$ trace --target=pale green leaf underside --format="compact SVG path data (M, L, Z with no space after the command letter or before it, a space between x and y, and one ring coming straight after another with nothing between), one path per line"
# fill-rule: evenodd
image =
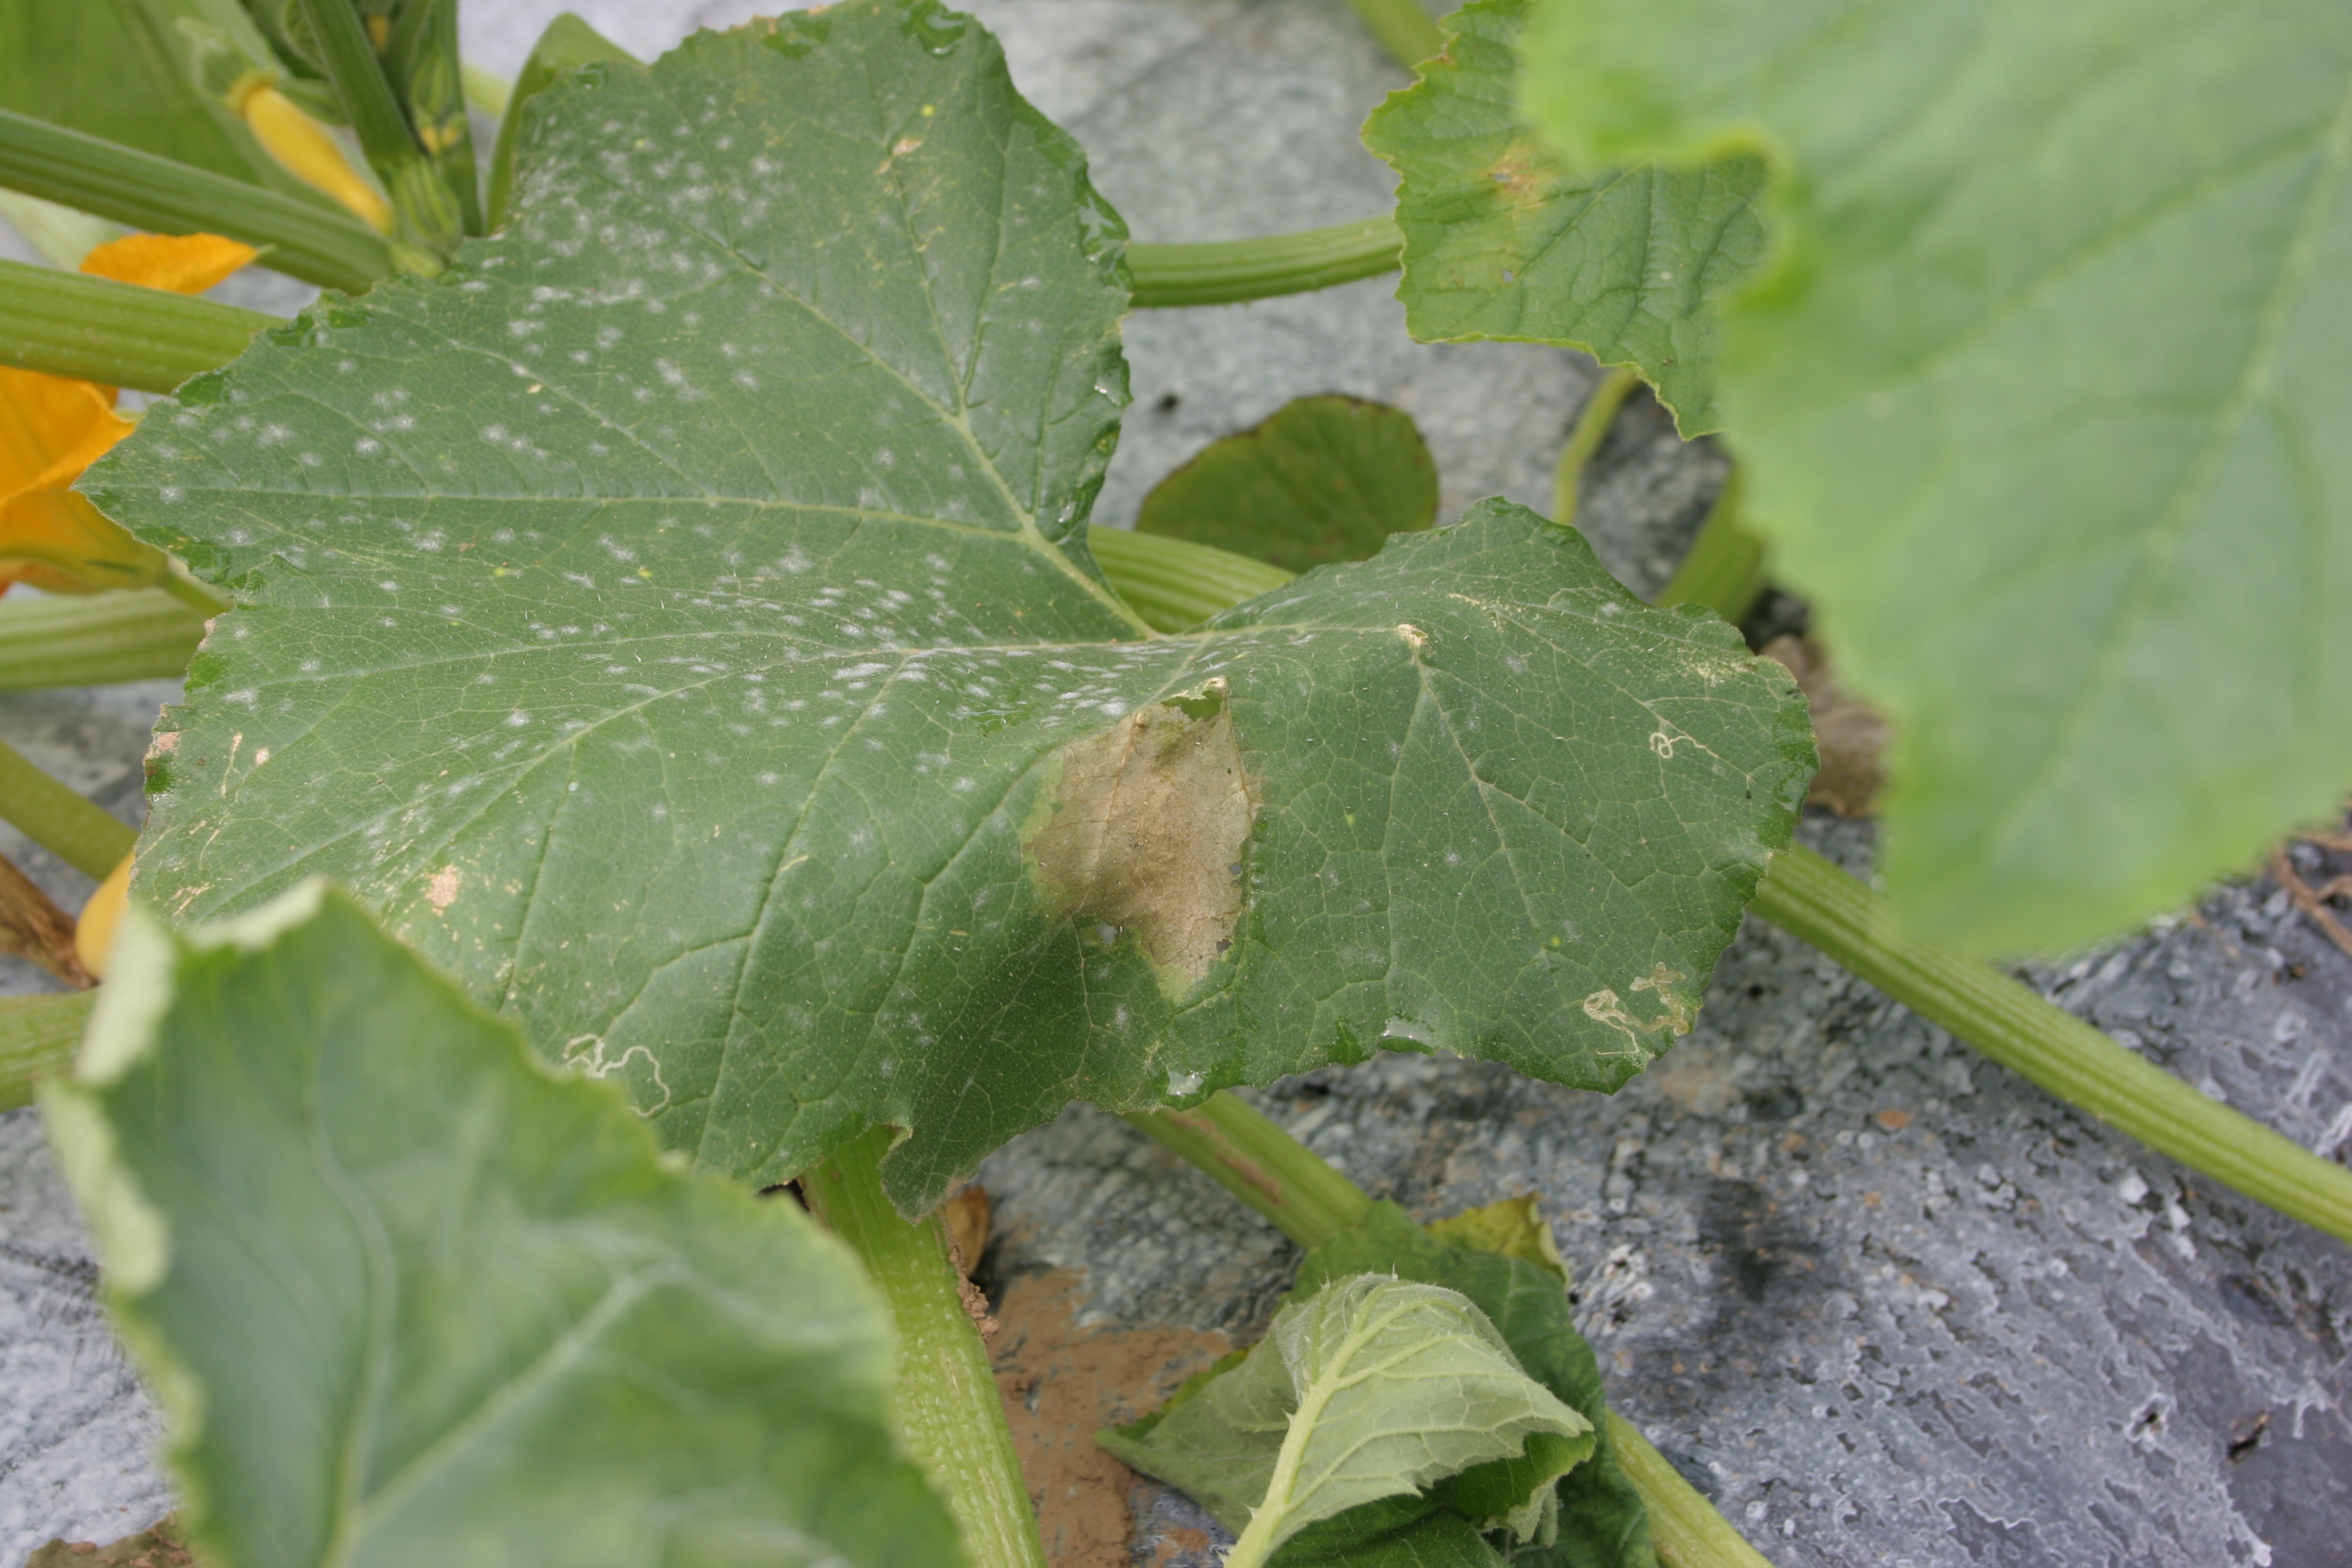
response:
M237 929L173 939L136 911L120 942L78 1084L50 1096L50 1129L107 1259L113 1310L168 1410L186 1524L209 1560L252 1568L562 1565L566 1568L850 1563L951 1567L961 1562L952 1525L911 1464L894 1455L885 1409L894 1358L885 1307L848 1253L789 1203L765 1202L727 1182L673 1171L623 1101L605 1087L550 1077L508 1028L477 1011L340 895L312 887Z
M1811 766L1802 703L1718 623L1639 607L1566 534L1507 507L1293 583L1180 638L1145 639L1094 571L1080 533L1123 398L1114 219L1087 191L1076 149L1018 99L986 35L942 12L869 3L693 42L650 70L602 66L533 101L510 235L472 247L448 275L325 308L155 411L90 482L104 508L238 591L164 736L138 888L177 917L242 909L312 873L339 877L545 1054L626 1085L667 1145L749 1181L780 1180L879 1120L912 1130L885 1170L902 1205L926 1204L998 1143L1078 1098L1127 1107L1416 1042L1502 1060L1547 1078L1612 1087L1666 1045L1689 1012ZM1052 816L1064 748L1215 680L1255 815L1232 864L1202 868L1239 910L1223 947L1173 970L1104 920L1075 918L1024 850Z
M2332 0L2271 0L2219 6L2181 0L1955 0L1869 9L1833 0L1759 7L1719 0L1548 0L1530 31L1528 92L1537 118L1592 160L1694 152L1743 133L1769 138L1791 168L1774 220L1788 263L1728 316L1724 405L1780 567L1817 606L1848 677L1897 720L1885 872L1901 913L1932 934L1990 951L2076 943L2168 906L2340 798L2352 766L2352 10Z
M1247 1540L1268 1550L1308 1527L1390 1499L1415 1499L1437 1482L1521 1455L1533 1440L1552 1439L1548 1461L1519 1476L1525 1490L1497 1510L1518 1509L1548 1493L1560 1476L1592 1449L1592 1426L1521 1369L1499 1332L1466 1298L1443 1287L1366 1274L1334 1281L1281 1311L1261 1346L1137 1438L1106 1434L1111 1452L1188 1491Z
M1764 229L1754 204L1765 183L1762 164L1744 154L1682 170L1639 162L1597 172L1575 172L1539 141L1513 102L1517 41L1527 0L1474 0L1446 20L1450 42L1413 87L1392 93L1364 127L1365 142L1400 174L1396 218L1405 236L1401 298L1412 335L1424 341L1489 339L1540 342L1586 349L1606 364L1631 363L1654 388L1687 437L1717 429L1715 304L1750 276L1764 254Z
M1333 1280L1368 1271L1442 1286L1468 1297L1501 1332L1522 1367L1594 1425L1596 1450L1560 1482L1558 1537L1547 1548L1524 1548L1513 1555L1515 1568L1659 1568L1642 1498L1619 1466L1606 1423L1608 1403L1594 1353L1577 1329L1563 1274L1540 1216L1526 1216L1542 1241L1519 1239L1496 1206L1424 1228L1395 1204L1377 1203L1362 1223L1307 1254L1293 1287L1293 1295L1319 1290Z

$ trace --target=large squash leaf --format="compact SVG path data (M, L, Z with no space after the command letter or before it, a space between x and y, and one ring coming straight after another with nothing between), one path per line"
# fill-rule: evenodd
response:
M1894 722L1885 874L1899 913L1929 935L1987 951L2072 944L2168 906L2341 798L2352 762L2352 9L2334 1L1935 0L1872 8L1840 0L1542 0L1526 38L1531 112L1583 164L1762 151L1777 162L1777 266L1728 315L1723 398L1757 518L1786 574L1819 608L1847 680Z
M993 40L936 7L868 0L694 41L656 66L595 65L532 101L507 233L469 248L447 275L326 305L158 410L89 482L105 508L237 592L162 737L138 888L178 916L239 910L316 872L338 876L547 1054L626 1084L668 1144L750 1181L786 1177L880 1120L910 1130L884 1174L911 1210L1068 1099L1144 1106L1403 1043L1479 1053L1563 1082L1613 1087L1680 1033L1811 767L1795 687L1708 617L1638 606L1569 533L1495 504L1459 528L1398 539L1375 561L1317 572L1174 638L1145 633L1094 570L1082 533L1123 398L1117 221L1088 190L1076 148L1014 94Z
M887 1308L849 1254L789 1202L765 1202L728 1182L680 1173L610 1088L555 1077L529 1057L512 1029L473 1008L342 897L313 884L234 925L173 938L136 907L128 918L75 1082L47 1091L50 1130L104 1255L111 1307L166 1407L187 1528L208 1562L266 1568L326 1564L562 1564L565 1568L821 1563L952 1568L962 1560L947 1513L891 1443L886 1412L894 1360Z
M1616 168L1574 169L1542 142L1514 103L1515 48L1529 0L1474 0L1445 20L1446 49L1421 67L1421 80L1390 95L1365 125L1364 141L1399 173L1396 218L1405 237L1399 295L1413 336L1426 342L1490 339L1539 342L1585 349L1605 363L1635 365L1689 437L1716 429L1717 304L1750 276L1764 255L1764 227L1754 205L1765 184L1761 161L1742 153L1684 170L1636 159Z

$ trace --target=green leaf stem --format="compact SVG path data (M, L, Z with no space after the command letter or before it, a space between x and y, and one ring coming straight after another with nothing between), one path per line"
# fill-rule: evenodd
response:
M220 303L46 266L0 260L0 365L161 393L236 356L257 331L284 325L275 318Z
M11 596L0 600L0 692L179 677L203 635L205 618L161 588L140 588L84 596Z
M263 249L262 264L306 281L359 294L392 270L391 252L382 239L359 222L292 196L225 175L0 109L0 185L144 230L175 234L212 232Z
M1284 585L1293 574L1253 557L1178 538L1125 529L1089 527L1088 550L1115 591L1154 631L1187 631L1220 610Z
M1131 244L1126 251L1136 308L1165 308L1234 303L1324 288L1394 271L1400 263L1400 235L1393 219L1383 216L1281 235L1225 241Z
M1941 0L1867 8L1836 0L1539 0L1525 38L1525 101L1576 166L1747 153L1772 163L1775 263L1727 309L1722 401L1746 480L1746 510L1835 639L1841 674L1893 724L1883 873L1898 916L1917 935L1984 953L2054 949L2108 934L2181 900L2339 802L2352 772L2352 10L2333 0L2270 0L2218 6L2184 0Z
M1443 38L1419 0L1349 0L1360 19L1397 64L1410 70L1440 51Z
M289 0L288 15L300 17L316 59L349 122L353 136L389 196L398 225L396 234L403 264L431 272L454 249L465 232L466 204L444 178L443 165L423 148L386 72L386 64L368 37L359 11L346 0ZM472 172L470 154L465 171L471 198Z
M938 1210L912 1222L899 1214L881 1187L879 1167L894 1131L877 1126L802 1173L799 1189L811 1212L851 1250L886 1302L897 1331L899 1356L892 1390L894 1427L906 1449L945 1501L973 1568L1047 1568L1039 1525L985 1343L973 1317L974 1288L958 1265Z
M47 775L6 743L0 741L0 816L29 839L92 879L102 880L133 850L135 831L70 788Z
M2199 1091L1991 966L1905 937L1882 896L1821 856L1796 844L1774 856L1770 876L1758 890L1752 911L1818 948L1853 973L2054 1096L2286 1216L2352 1243L2352 1172Z

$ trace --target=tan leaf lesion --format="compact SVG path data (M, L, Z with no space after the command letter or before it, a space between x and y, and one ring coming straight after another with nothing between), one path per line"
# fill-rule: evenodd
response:
M1648 975L1634 980L1628 988L1634 993L1652 992L1661 1011L1658 1016L1645 1020L1630 1011L1630 1004L1612 988L1599 989L1585 998L1581 1007L1587 1017L1616 1029L1638 1046L1643 1037L1663 1032L1671 1040L1688 1034L1696 1022L1697 1001L1674 988L1688 976L1660 962L1655 965Z
M1244 901L1240 868L1257 805L1235 735L1226 681L1214 679L1199 689L1138 709L1107 729L1062 748L1055 793L1026 843L1033 872L1059 914L1094 920L1133 934L1154 963L1198 982L1231 948Z
M1560 174L1555 163L1532 141L1521 140L1513 141L1488 165L1487 178L1511 206L1523 208L1538 205L1552 194Z

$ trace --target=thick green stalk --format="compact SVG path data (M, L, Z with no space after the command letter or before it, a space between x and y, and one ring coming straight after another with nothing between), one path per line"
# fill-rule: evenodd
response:
M1844 967L2049 1092L2163 1153L2296 1219L2352 1243L2352 1172L2205 1096L1991 966L1939 950L1897 933L1883 898L1822 857L1795 846L1776 855L1750 910L1823 951Z
M398 222L398 237L414 254L401 258L432 272L454 251L465 230L459 202L415 135L355 6L347 0L296 0L328 80L349 116L353 134L390 199Z
M1140 309L1231 303L1318 289L1396 270L1401 263L1402 234L1391 217L1384 216L1301 232L1241 240L1182 244L1131 243L1127 251L1133 304Z
M1219 1091L1191 1109L1127 1113L1126 1121L1188 1161L1263 1216L1300 1246L1311 1248L1364 1221L1373 1205L1366 1194L1231 1091Z
M1741 475L1735 468L1726 480L1685 556L1654 602L1663 608L1687 603L1703 605L1735 625L1744 619L1766 587L1765 544L1742 525L1739 504Z
M1181 539L1122 529L1096 527L1088 530L1088 546L1111 586L1156 631L1182 632L1231 605L1279 588L1293 577L1288 570L1238 554Z
M6 744L0 741L0 816L34 842L92 878L103 880L131 851L137 833L74 791L40 770Z
M1619 1466L1644 1499L1653 1544L1662 1568L1771 1568L1769 1561L1746 1541L1721 1513L1629 1423L1611 1410L1607 1418L1613 1453Z
M263 249L263 264L305 281L359 294L393 269L386 242L363 225L298 198L6 110L0 110L0 186L143 230L174 234L214 232Z
M1558 459L1555 473L1553 501L1553 521L1564 525L1573 524L1578 505L1582 472L1600 445L1624 400L1640 382L1637 374L1631 367L1619 367L1609 371L1589 393Z
M1349 0L1362 22L1397 63L1410 70L1440 53L1444 40L1436 23L1416 0Z
M180 676L203 634L206 618L159 587L84 595L0 599L0 692L97 685Z
M511 194L515 143L525 104L564 72L598 61L610 60L635 63L634 57L573 15L565 12L551 21L533 49L505 102L491 162L486 206L488 227L494 231L503 223Z
M911 1224L900 1217L882 1190L879 1164L892 1139L891 1129L876 1126L800 1179L811 1210L856 1253L890 1305L900 1346L893 1413L902 1442L956 1519L972 1568L1046 1568L1041 1538L986 1348L968 1309L938 1213Z
M157 393L168 393L192 375L235 359L256 331L284 325L276 318L221 304L49 267L0 260L0 364Z
M0 998L0 1112L17 1109L33 1102L37 1081L68 1070L95 999L91 991L68 994Z
M1126 1113L1125 1120L1194 1165L1303 1247L1313 1249L1362 1221L1374 1207L1368 1194L1238 1096L1223 1090L1190 1110ZM1663 1568L1770 1568L1721 1517L1636 1431L1611 1412L1610 1427L1621 1466L1644 1499Z

